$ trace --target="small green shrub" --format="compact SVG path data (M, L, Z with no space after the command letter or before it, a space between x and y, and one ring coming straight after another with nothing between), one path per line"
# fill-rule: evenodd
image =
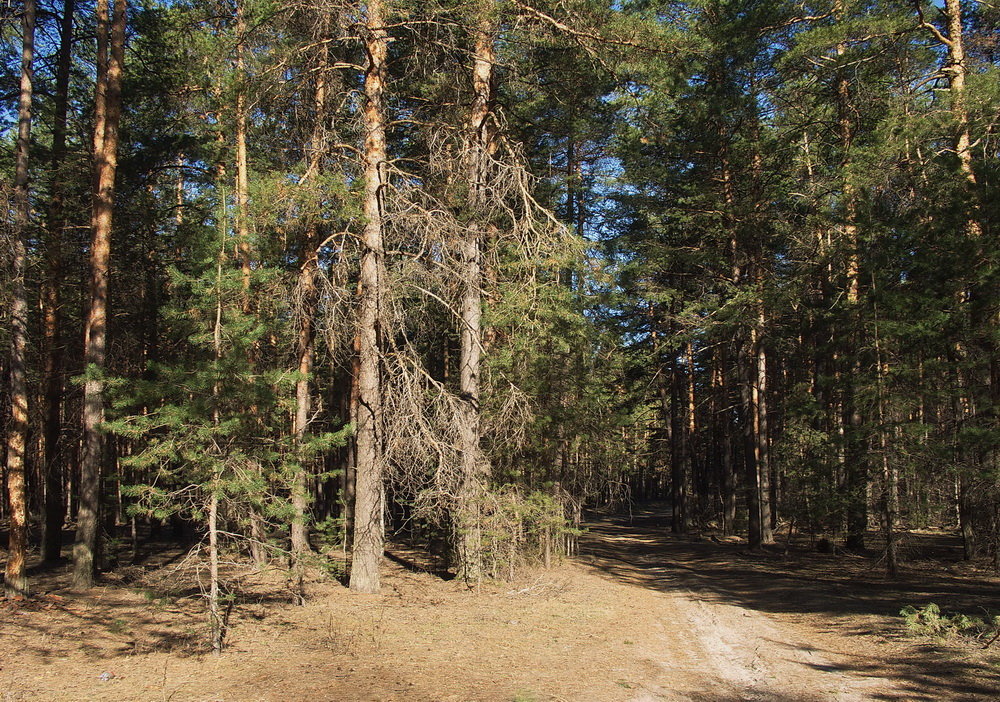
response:
M1000 629L1000 615L986 610L982 616L970 615L962 613L942 613L938 605L930 603L922 607L906 606L900 612L908 629L917 634L941 637L966 636L976 638L994 634Z
M345 540L346 530L346 523L343 517L336 518L332 517L327 517L322 520L318 521L313 524L312 530L315 537L324 548L330 549L335 548L343 544Z

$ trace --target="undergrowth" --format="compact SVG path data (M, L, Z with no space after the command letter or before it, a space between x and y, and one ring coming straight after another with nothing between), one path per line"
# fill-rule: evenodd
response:
M931 603L920 608L909 604L900 611L906 626L912 633L945 638L960 636L978 639L988 638L992 642L1000 630L1000 613L984 609L982 615L971 615L963 613L943 613L937 604Z

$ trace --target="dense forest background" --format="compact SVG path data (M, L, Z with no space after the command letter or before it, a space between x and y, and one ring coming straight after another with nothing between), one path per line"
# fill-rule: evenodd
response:
M877 545L894 571L901 531L926 526L960 527L967 558L990 555L1000 569L1000 309L997 232L1000 129L999 7L989 2L715 0L628 2L487 0L330 2L24 1L3 8L0 75L4 103L1 343L3 354L8 595L26 593L25 558L37 546L44 561L72 555L75 586L86 589L122 542L166 526L196 536L211 564L213 615L217 619L219 554L242 549L259 562L284 558L301 571L321 535L351 552L350 587L372 593L386 536L443 546L461 578L504 577L521 563L572 550L583 507L669 498L675 533L712 527L765 547L780 529L819 535L857 551ZM75 544L63 543L66 524L75 526Z

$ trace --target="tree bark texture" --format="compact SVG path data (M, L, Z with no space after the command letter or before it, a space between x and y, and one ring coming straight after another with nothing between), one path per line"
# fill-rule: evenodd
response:
M459 243L462 282L459 375L461 407L459 422L459 450L461 457L461 481L458 497L457 541L459 576L468 581L480 580L482 573L481 500L488 476L488 468L481 450L480 397L481 354L483 346L481 323L482 317L482 275L481 264L482 224L477 221L487 185L484 181L490 155L491 142L489 118L492 100L492 79L494 59L494 30L491 22L483 18L475 34L473 72L473 102L466 127L468 147L471 151L469 182L470 191L469 204L471 217L464 240Z
M377 593L380 588L379 568L384 549L384 461L380 326L386 277L383 240L383 205L386 153L384 101L388 40L382 0L369 0L365 19L365 49L368 61L364 81L365 102L363 111L364 141L364 184L362 251L358 318L359 348L358 391L359 397L356 433L356 472L353 551L351 564L350 587L354 592Z
M85 328L84 350L87 378L84 387L83 428L84 434L80 476L76 542L74 546L73 588L86 589L93 585L98 526L101 466L103 455L103 440L100 426L104 417L104 383L101 377L105 369L108 289L119 125L121 110L121 93L125 38L126 0L115 0L112 22L108 20L108 0L98 0L98 68L95 107L93 208L91 222L92 238L90 255L89 308Z
M9 535L5 582L5 597L10 598L26 596L28 591L26 571L27 539L27 499L25 462L28 428L28 397L26 377L28 321L28 308L25 281L31 206L29 196L29 151L31 134L35 19L35 0L25 0L22 18L22 53L14 182L15 228L13 262L10 362L9 367L11 412L7 438L7 496L9 512Z

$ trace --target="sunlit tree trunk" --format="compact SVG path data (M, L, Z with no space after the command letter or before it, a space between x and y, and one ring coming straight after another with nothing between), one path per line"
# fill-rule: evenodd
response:
M9 368L11 412L7 436L7 494L9 513L9 535L5 582L5 594L8 599L27 595L28 583L26 572L27 538L27 495L25 475L25 457L28 428L28 404L26 374L26 360L28 325L28 308L25 281L31 206L29 196L29 150L31 137L35 16L35 0L25 0L22 18L22 53L15 164L14 196L15 220L11 316L11 343Z
M244 312L249 309L249 301L251 277L251 254L249 224L249 184L247 142L247 89L245 84L246 72L246 49L247 29L245 15L245 0L236 0L236 31L237 37L235 65L237 80L239 84L236 92L235 111L236 205L236 227L237 245L243 282L244 302Z
M458 558L459 576L468 581L479 580L482 575L482 553L480 515L481 502L488 471L481 449L480 408L480 379L483 342L481 326L482 312L482 286L481 253L483 225L478 221L485 187L484 179L491 148L491 127L488 121L491 107L495 33L491 20L483 18L475 33L473 71L473 102L466 126L468 147L471 151L469 170L471 219L460 247L462 290L460 317L460 343L459 378L461 405L459 435L462 475L458 498Z
M385 186L386 151L384 101L388 39L381 0L368 0L364 19L365 49L368 60L364 82L365 101L362 116L365 135L363 152L364 173L362 253L360 279L361 290L358 314L359 348L358 389L358 415L356 431L356 472L353 551L351 564L350 587L355 592L376 593L380 588L379 566L384 552L384 497L383 478L384 468L383 425L380 327L386 280L383 239L383 199Z
M679 357L678 348L667 349L670 378L669 382L670 394L669 408L671 479L671 529L673 533L686 533L688 529L688 504L686 468L684 455L685 449L686 428L683 413L686 406L684 399L683 369ZM673 319L677 311L672 301L670 312L671 318L668 336L668 344L676 337L676 324Z
M950 81L951 110L956 122L957 130L955 149L961 174L969 185L974 214L969 218L967 225L970 235L977 237L982 235L982 226L979 220L975 198L975 191L978 183L973 163L972 144L966 93L967 66L963 35L963 14L960 0L945 0L945 11L947 18L948 36L945 41L948 53L947 71Z
M113 22L108 20L108 0L98 0L98 69L95 104L93 212L91 222L92 238L90 256L90 306L86 320L84 350L87 378L84 385L83 429L84 433L80 475L76 541L74 547L73 585L77 589L87 589L93 585L98 522L100 484L103 443L100 425L104 415L104 384L102 376L105 366L108 285L117 160L118 132L121 109L121 91L125 40L126 0L115 0Z

